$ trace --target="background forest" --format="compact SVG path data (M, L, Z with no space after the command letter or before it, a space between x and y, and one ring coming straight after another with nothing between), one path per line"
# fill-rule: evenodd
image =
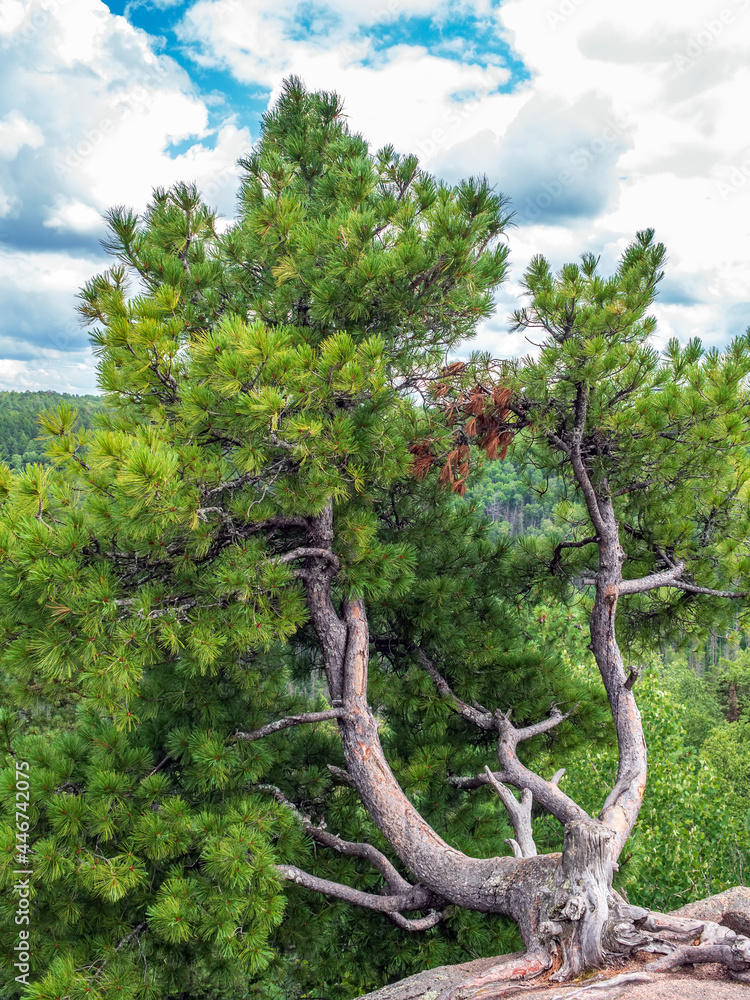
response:
M669 911L695 898L748 882L750 835L750 637L739 626L719 633L684 635L683 641L651 654L639 682L639 703L644 717L650 762L649 782L639 824L622 857L617 884L636 903ZM417 936L386 928L401 938L398 949L369 950L370 964L365 970L357 937L369 934L369 923L338 903L296 896L287 911L287 918L277 933L278 958L246 995L283 997L347 997L371 976L398 978L429 965L475 957L488 949L513 948L515 929L500 919L494 925L469 918ZM464 497L454 497L456 506L470 505L485 515L494 537L507 536L507 544L534 550L535 540L554 531L566 509L560 485L517 463L511 452L506 460L478 470ZM13 468L49 463L39 433L38 415L63 403L75 405L82 428L91 427L104 404L96 397L69 397L50 392L0 393L0 458ZM582 605L548 604L528 606L522 611L527 643L541 650L552 645L563 650L571 671L596 702L596 677L587 646L586 616ZM605 725L582 755L577 748L566 761L569 780L586 808L600 802L616 768L616 749ZM315 955L316 942L306 940L304 962L295 957L295 942L302 939L304 925L313 917L340 924L337 933L352 942L350 956L341 955L335 982L323 982L323 954ZM67 728L70 718L63 707L53 710L42 704L21 713L25 732L40 735ZM534 823L540 850L555 850L560 833L551 817L538 816ZM482 838L481 823L493 824L493 812L466 808L466 841L475 844ZM430 784L428 762L424 773L413 773L413 790ZM321 933L319 948L326 949L330 938ZM555 763L565 751L557 747ZM0 701L5 680L0 676Z

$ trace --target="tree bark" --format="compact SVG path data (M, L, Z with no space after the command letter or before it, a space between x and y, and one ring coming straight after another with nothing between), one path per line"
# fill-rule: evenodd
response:
M378 724L366 698L370 642L364 601L356 598L344 599L337 614L329 590L337 562L318 550L331 549L334 531L331 507L309 522L305 572L311 620L319 640L347 767L346 778L357 791L366 810L415 881L387 886L390 895L375 896L322 880L292 867L279 866L280 874L311 890L329 893L390 915L398 925L413 930L435 926L445 905L508 916L517 923L526 951L522 958L502 961L478 975L446 988L439 1000L467 1000L492 995L492 984L553 969L553 980L564 981L603 965L614 956L628 956L641 949L674 956L673 964L700 959L687 957L686 947L724 956L735 970L750 968L750 939L714 921L662 915L628 905L612 888L612 878L620 852L637 819L646 783L646 751L641 721L616 638L615 619L623 558L613 506L604 484L594 489L580 454L580 441L574 432L568 453L598 536L599 562L591 621L591 646L610 703L619 749L618 778L597 819L591 817L558 788L559 773L549 782L519 764L516 744L550 729L564 718L558 709L546 720L516 730L507 714L477 709L462 713L483 729L497 729L500 771L480 776L495 787L509 811L519 840L512 857L473 859L447 844L416 810L399 785L387 761L379 739ZM530 821L530 793L564 825L563 853L536 856ZM522 800L510 802L506 782L521 790ZM402 911L429 910L422 918L405 918ZM577 424L585 418L585 398L577 414ZM468 788L481 783L479 778L465 780ZM445 683L433 668L437 685Z
M651 933L639 931L645 949L656 951L662 949L666 958L662 970L684 962L719 961L732 967L737 962L737 945L743 948L743 940L727 936L722 943L710 944L712 932L721 936L724 930L731 932L729 921L737 920L750 928L750 888L738 887L715 896L689 904L671 914L653 914L646 910L621 904L620 915L626 918L622 923L632 927L634 921L662 929ZM444 1000L452 994L458 1000L468 1000L472 988L478 1000L482 995L482 981L497 988L485 993L485 997L501 996L504 988L509 988L510 995L518 995L512 986L524 972L525 953L515 953L510 955L481 959L453 966L443 966L422 972L367 994L360 1000ZM643 971L607 979L607 985L618 986L628 981L646 981L658 979L660 959L642 968ZM689 918L693 914L711 914L712 920L703 921ZM699 946L692 944L696 937L706 937L707 944ZM733 977L745 983L744 973L735 971ZM721 928L713 920L718 917L723 921ZM591 996L600 996L599 991L593 988ZM625 928L619 927L618 933L623 936ZM731 950L734 941L735 953Z

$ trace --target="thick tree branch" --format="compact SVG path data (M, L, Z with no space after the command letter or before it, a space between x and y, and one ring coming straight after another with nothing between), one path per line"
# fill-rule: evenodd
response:
M498 753L501 769L498 773L485 768L485 773L471 777L450 776L447 781L454 787L468 791L490 783L497 792L497 784L505 782L522 791L527 790L535 800L563 824L573 820L590 819L585 811L572 799L559 789L558 785L565 769L558 770L549 782L524 766L518 758L516 750L518 743L550 730L570 715L574 708L564 714L554 705L550 717L540 722L521 729L515 729L509 721L509 713L494 713L499 730Z
M744 600L750 597L750 591L735 591L714 589L700 586L680 579L685 569L685 563L681 560L662 572L651 574L645 577L620 581L618 587L618 596L642 593L663 587L668 587L690 593L726 599ZM580 579L581 586L596 586L596 579L591 577L584 577Z
M521 790L528 789L535 800L563 824L576 820L589 819L588 814L572 799L559 789L557 782L548 781L524 766L518 758L516 750L518 743L548 731L568 717L574 709L564 714L554 705L550 717L540 722L521 729L515 729L509 721L509 714L495 713L499 728L498 749L498 757L502 770L495 776L498 781L508 783Z
M679 579L685 568L685 564L682 560L662 572L651 574L645 577L631 580L620 580L618 588L619 595L624 595L641 593L667 586L680 586Z
M574 705L568 712L562 713L557 706L553 704L548 718L529 726L517 730L510 722L510 712L504 713L495 713L498 729L508 741L512 741L514 746L522 742L553 729L572 714L579 705Z
M340 707L317 712L304 713L287 717L268 724L258 729L248 733L242 732L234 733L232 740L254 741L291 727L303 724L320 722L329 720L349 717L347 712Z

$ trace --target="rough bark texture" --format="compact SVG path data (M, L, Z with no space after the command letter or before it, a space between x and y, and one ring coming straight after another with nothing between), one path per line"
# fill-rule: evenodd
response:
M458 1000L470 984L489 980L492 990L483 994L478 984L473 997L517 996L529 992L539 1000L563 1000L567 998L590 997L600 1000L631 997L635 1000L668 1000L739 1000L750 996L750 987L740 972L731 977L714 968L709 979L655 968L655 963L643 963L625 973L619 973L616 967L602 972L602 978L589 979L566 987L558 985L551 989L550 977L544 977L545 987L538 979L524 982L511 973L523 971L524 952L509 955L427 970L366 995L360 1000L445 1000L452 995ZM708 939L721 921L725 929L731 932L730 923L750 926L750 888L738 887L715 896L689 904L668 915L651 914L636 907L623 906L623 913L642 914L640 921L662 929L663 947L669 947L665 939L671 935L673 944L695 940L695 935L708 929ZM731 936L727 944L707 945L697 948L690 943L681 950L681 959L699 963L716 962L731 966L734 962ZM504 968L507 974L504 983L499 980L497 971ZM667 957L665 967L677 952L673 951Z
M624 558L616 518L606 482L591 483L581 447L586 413L586 392L578 390L574 427L558 445L567 453L595 529L599 560L590 625L591 646L609 701L619 749L618 778L598 817L591 817L558 787L560 772L548 781L521 765L517 755L518 744L559 724L565 717L554 706L549 718L519 729L510 723L510 713L469 706L454 694L422 650L415 650L440 693L469 721L484 730L497 731L499 770L454 782L467 789L490 782L507 807L517 837L510 842L515 857L472 858L449 846L418 812L401 789L385 757L367 694L370 642L365 604L358 598L345 599L337 612L331 598L331 582L338 564L332 550L334 528L331 508L309 521L306 548L295 551L306 562L299 574L305 579L312 623L320 642L333 709L318 716L291 717L247 735L246 739L327 716L337 720L347 767L343 778L357 790L363 805L413 880L389 876L384 855L368 858L385 876L383 894L366 893L315 877L292 866L279 866L279 874L298 884L380 912L405 929L416 931L435 926L447 905L508 916L517 923L526 951L522 956L505 957L475 970L461 967L462 980L447 972L441 991L413 994L434 1000L477 1000L502 995L512 982L546 973L561 983L644 950L663 956L653 970L702 961L719 961L739 976L750 970L750 938L742 935L748 925L729 908L721 909L722 923L706 914L664 916L626 903L612 888L612 878L620 852L636 821L645 789L646 751L641 719L616 638L615 621ZM564 825L563 853L537 856L531 826L531 805L534 798ZM302 816L309 833L333 849L368 857L366 848L323 833ZM664 585L663 573L638 581L645 588ZM508 783L522 792L519 802L504 785Z

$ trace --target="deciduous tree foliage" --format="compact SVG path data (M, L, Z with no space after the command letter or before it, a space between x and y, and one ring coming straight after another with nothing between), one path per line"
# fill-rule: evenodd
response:
M13 701L27 712L61 700L71 708L71 729L51 738L24 736L18 711L5 710L1 876L9 887L14 866L14 758L30 761L34 870L32 996L144 996L243 991L251 980L281 995L282 964L296 983L325 980L328 995L345 997L412 966L507 950L511 917L527 947L526 972L556 965L562 978L648 940L673 949L611 886L616 862L638 814L647 772L640 719L614 630L619 595L630 601L622 620L633 640L678 620L698 629L724 602L736 607L744 565L748 339L739 339L724 355L675 345L661 358L647 343L654 324L646 318L665 256L650 232L641 233L609 280L590 256L554 275L540 258L526 274L531 303L515 322L539 329L545 345L537 359L503 365L481 357L451 364L448 356L492 309L492 291L506 274L508 207L483 179L442 186L389 148L374 155L346 126L337 96L308 93L293 79L263 124L261 140L245 166L238 223L222 236L194 188L159 191L144 218L113 209L107 246L117 262L82 291L81 312L91 322L108 408L92 433L79 432L68 407L44 421L56 466L3 472L0 587L2 670L13 678ZM591 642L620 747L618 777L598 819L587 814L552 769L604 727L604 699L558 650L536 643L533 603L545 587L558 598L577 588L589 596ZM487 524L459 501L481 451L492 460L514 443L567 485L558 538L516 551L488 538ZM564 854L536 854L531 800L562 824ZM739 970L746 954L707 924L703 939ZM322 946L348 938L353 946L325 971L314 964ZM9 962L15 930L5 894L2 948Z

